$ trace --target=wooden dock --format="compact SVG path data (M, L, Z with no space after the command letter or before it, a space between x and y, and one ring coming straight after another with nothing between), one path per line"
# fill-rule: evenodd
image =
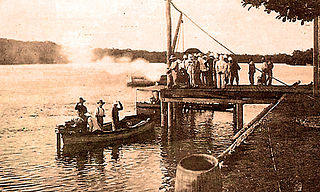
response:
M239 130L243 127L243 105L248 104L269 104L277 102L284 94L312 94L312 85L288 86L274 85L276 86L260 86L240 85L238 86L228 86L222 89L212 88L164 88L160 90L161 108L161 125L171 127L174 121L175 113L180 111L181 107L185 104L233 104L234 106L233 112L234 118L234 124L236 129Z

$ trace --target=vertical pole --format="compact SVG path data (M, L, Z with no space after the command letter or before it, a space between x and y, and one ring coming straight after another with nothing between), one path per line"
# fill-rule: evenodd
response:
M237 107L237 120L238 118L237 125L237 131L238 131L243 128L243 104L235 104L237 105L236 109Z
M166 60L167 58L167 64L169 68L170 66L169 57L170 57L172 49L171 46L172 36L171 32L172 34L171 18L171 0L166 0L166 13L167 29L167 56Z
M177 26L174 37L172 45L172 53L176 52L175 51L177 41L180 28L182 21L182 13L181 13L179 18Z
M237 106L235 103L233 110L233 116L234 130L237 130L237 118L238 120L237 115Z
M167 114L166 116L167 110L167 103L162 101L161 102L160 104L161 108L161 127L165 127L166 125L166 120L167 120L166 118Z
M168 126L169 128L172 127L172 123L173 113L173 106L172 102L168 102L168 111L167 109L168 113Z
M314 18L314 41L313 58L313 80L314 84L313 95L315 96L319 96L319 37L320 39L319 30L319 20L320 20L318 16Z

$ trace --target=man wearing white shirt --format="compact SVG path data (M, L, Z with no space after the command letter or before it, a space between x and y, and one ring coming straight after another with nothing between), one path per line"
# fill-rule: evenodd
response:
M98 124L101 129L102 131L103 129L103 117L105 117L105 111L103 107L103 105L106 103L102 100L100 100L97 102L98 106L96 109L95 114L97 121Z

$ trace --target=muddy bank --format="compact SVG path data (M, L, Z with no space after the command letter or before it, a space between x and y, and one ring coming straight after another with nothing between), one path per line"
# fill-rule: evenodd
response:
M227 167L222 168L224 191L320 191L320 182L319 178L320 172L320 126L317 125L320 119L320 103L304 95L288 95L280 104L265 117L261 123L243 144L231 155L224 160L224 163Z

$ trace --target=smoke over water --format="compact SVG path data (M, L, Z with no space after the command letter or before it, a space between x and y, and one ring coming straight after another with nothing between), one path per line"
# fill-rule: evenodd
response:
M129 57L117 57L117 58L109 56L105 56L100 60L93 62L92 59L94 56L92 50L85 48L75 48L65 47L64 52L68 57L72 64L78 65L82 67L91 67L98 68L109 73L113 75L124 75L131 76L129 75L140 76L144 76L148 79L154 81L158 81L160 78L160 76L166 74L166 64L160 63L150 63L146 60L141 58L133 60Z

